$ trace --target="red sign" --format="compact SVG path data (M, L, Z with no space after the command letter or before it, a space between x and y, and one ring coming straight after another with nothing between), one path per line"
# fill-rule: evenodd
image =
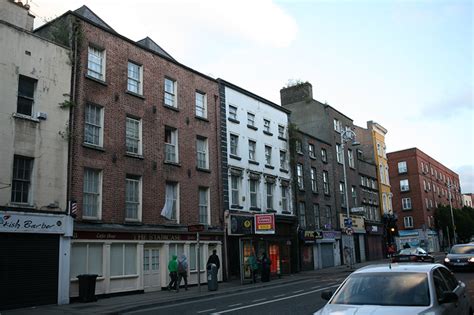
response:
M275 234L275 215L273 214L255 214L255 234Z
M188 232L192 232L197 233L195 232L200 232L204 231L204 225L202 224L198 224L194 225L188 225Z

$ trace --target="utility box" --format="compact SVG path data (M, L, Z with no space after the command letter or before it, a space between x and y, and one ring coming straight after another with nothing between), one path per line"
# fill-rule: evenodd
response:
M216 264L215 264L212 263L207 265L207 278L208 290L211 291L216 291L218 288L218 281L217 276L218 270Z

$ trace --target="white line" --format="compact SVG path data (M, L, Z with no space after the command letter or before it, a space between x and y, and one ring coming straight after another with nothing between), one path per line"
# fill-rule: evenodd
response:
M215 308L211 308L213 309L209 309L196 312L198 313L203 313L215 310Z
M277 298L285 296L285 294L279 294L281 295L276 295L273 297Z
M304 290L296 290L298 291L294 291L292 292L296 294L297 293L304 292Z
M242 305L242 303L236 303L238 304L233 304L227 306L229 307L233 307Z
M281 298L263 302L253 304L235 308L217 312L212 314L217 314L215 315L227 313L239 310L253 307L267 304L275 302L292 298L309 294L313 293L327 289L339 286L339 284L335 285L334 285L326 287L311 291L309 291L291 296Z
M251 301L254 302L258 302L266 300L266 298L261 298L263 299L258 299Z

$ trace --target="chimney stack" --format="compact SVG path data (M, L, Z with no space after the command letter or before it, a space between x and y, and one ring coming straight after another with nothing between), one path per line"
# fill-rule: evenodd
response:
M312 85L308 82L297 84L296 85L287 87L280 90L281 105L283 106L289 104L306 101L308 102L314 99L313 98Z
M4 21L28 31L33 31L34 19L35 17L29 13L29 4L24 4L20 1L16 2L13 0L6 1L2 0L0 3L0 20Z

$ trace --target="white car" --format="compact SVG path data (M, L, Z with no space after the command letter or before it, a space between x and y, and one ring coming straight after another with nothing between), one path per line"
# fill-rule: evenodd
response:
M375 315L394 314L426 314L435 315L439 314L454 315L471 315L473 311L468 296L465 284L457 280L451 271L441 264L424 263L416 264L402 263L390 264L384 264L372 265L359 269L348 276L335 292L327 291L322 292L321 297L329 301L324 307L315 313L315 315L371 314Z

